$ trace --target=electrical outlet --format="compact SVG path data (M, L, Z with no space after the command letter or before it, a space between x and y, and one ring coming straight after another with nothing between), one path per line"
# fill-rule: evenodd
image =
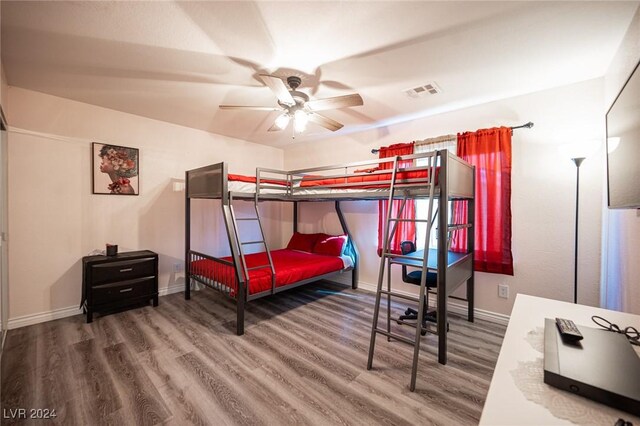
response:
M183 264L179 262L180 263L174 263L173 268L174 273L179 273L184 271Z
M498 297L508 299L509 297L509 289L508 285L504 284L499 284L498 287Z

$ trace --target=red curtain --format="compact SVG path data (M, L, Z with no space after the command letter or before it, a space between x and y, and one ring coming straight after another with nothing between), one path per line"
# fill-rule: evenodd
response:
M390 243L390 251L395 254L401 254L400 244L404 241L411 241L415 243L416 237L416 229L415 222L398 222L396 231ZM381 147L379 151L379 158L385 158L413 154L414 150L414 142L409 143L395 144L388 147ZM384 229L387 217L388 201L382 199L379 203L378 232L378 247L377 252L380 257L384 246ZM415 200L407 200L401 215L399 217L403 219L415 219L415 213L416 205ZM402 200L393 200L391 218L398 218L398 213L402 204ZM390 169L394 166L392 162L380 163L379 169ZM413 160L409 160L398 163L400 167L409 167L413 166Z
M513 275L513 261L511 249L511 165L512 161L511 144L511 128L501 127L458 134L457 155L466 161L476 166L476 179L475 218L474 227L475 231L474 270L509 275ZM467 235L465 230L454 234L452 241L452 251L466 251L467 243ZM465 202L454 202L454 223L466 223L467 207Z

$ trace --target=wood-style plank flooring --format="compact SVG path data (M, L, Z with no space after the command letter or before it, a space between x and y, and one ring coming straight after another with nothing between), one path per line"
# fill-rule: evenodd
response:
M437 364L437 337L429 334L423 339L416 392L408 392L413 347L378 336L373 371L366 370L374 294L322 282L247 303L245 336L236 336L234 303L207 289L192 293L192 300L185 301L182 293L162 297L157 308L149 306L109 315L97 316L92 324L86 324L82 315L9 331L2 361L2 406L5 418L12 408L55 409L57 416L52 423L68 425L238 424L277 425L302 424L331 424L356 425L477 424L504 334L504 327L479 320L473 323L451 314L448 365ZM17 421L2 418L2 424L48 424L38 420ZM408 336L413 335L414 328L395 326ZM399 303L393 307L396 315L405 308Z

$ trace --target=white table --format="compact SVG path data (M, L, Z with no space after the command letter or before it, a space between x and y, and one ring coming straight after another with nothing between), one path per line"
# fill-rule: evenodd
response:
M531 337L526 338L532 331L537 335L544 326L544 319L558 317L571 319L578 325L597 327L591 319L591 315L598 315L622 327L633 326L640 331L640 316L598 308L518 294L512 312L491 383L480 421L480 425L544 425L573 424L562 416L558 417L542 404L533 401L530 394L528 399L514 377L514 371L522 368L523 361L531 363L544 356L530 344ZM614 410L610 423L604 423L613 426L618 416L636 425L640 425L639 419L623 411ZM579 398L593 405L590 409L600 410L601 416L613 409L572 394L569 398ZM564 392L544 384L542 375L540 375L541 386L545 387L540 392ZM635 351L640 354L638 347L634 346Z

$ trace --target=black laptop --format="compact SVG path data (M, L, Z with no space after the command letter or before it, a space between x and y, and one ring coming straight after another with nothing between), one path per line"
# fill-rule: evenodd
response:
M572 342L563 340L556 326L555 320L546 318L545 326L544 383L585 397L618 409L640 416L640 358L633 349L625 335L604 330L577 325L583 337L582 341Z

